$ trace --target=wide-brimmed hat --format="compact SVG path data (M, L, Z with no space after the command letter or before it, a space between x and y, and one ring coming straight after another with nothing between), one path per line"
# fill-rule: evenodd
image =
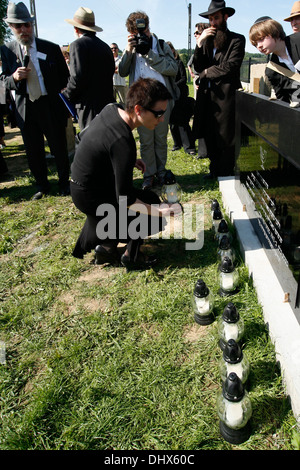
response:
M83 7L79 7L77 11L75 13L73 19L65 19L66 22L81 29L84 29L89 31L100 32L104 30L102 28L95 25L95 17L94 13L91 9Z
M199 16L206 18L215 13L218 11L223 10L229 17L235 14L235 9L230 7L226 7L226 3L225 1L221 1L213 0L210 4L207 12L200 13Z
M35 20L34 16L30 15L30 14L27 8L23 2L20 2L16 4L12 2L8 2L7 12L7 16L5 19L6 23L23 23L32 22Z
M283 20L285 21L291 21L293 17L298 16L300 15L300 1L296 1L293 6L292 9L290 16L287 18Z

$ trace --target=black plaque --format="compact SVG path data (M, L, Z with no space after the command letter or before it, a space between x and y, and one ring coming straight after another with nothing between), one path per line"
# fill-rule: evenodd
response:
M300 108L290 108L288 104L260 95L237 92L236 109L236 130L237 134L236 157L236 189L245 206L252 224L270 260L284 291L290 294L292 306L300 323L299 305L297 299L297 292L300 268Z

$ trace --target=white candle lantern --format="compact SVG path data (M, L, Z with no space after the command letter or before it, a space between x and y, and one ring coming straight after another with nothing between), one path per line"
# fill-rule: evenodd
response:
M210 324L214 321L213 308L214 304L214 300L213 296L203 280L199 279L195 286L192 300L194 312L194 318L197 323L201 325L206 325Z
M176 181L176 179L173 173L169 170L167 170L165 177L165 182L162 188L161 192L161 196L164 202L167 203L172 204L179 203L181 199L182 191L180 186Z
M220 274L219 275L220 286L219 295L226 296L235 294L238 290L239 277L238 272L235 268L232 260L228 257L224 257L219 267Z
M219 369L222 381L224 383L230 373L234 372L239 378L244 386L249 376L250 365L246 356L243 352L239 344L234 340L230 339L226 345L224 349L222 358L219 362Z
M214 199L211 203L211 217L213 217L213 214L214 210L219 209L220 209L219 202L216 200L218 199Z
M220 431L223 438L228 442L232 444L240 444L246 441L251 436L251 430L249 421L252 414L252 406L249 396L237 374L233 372L231 372L226 379L223 385L222 392L220 392L217 398L217 409L220 420Z
M226 234L222 234L224 235L219 239L219 244L217 254L221 262L225 257L229 257L232 261L234 264L236 257L235 251L232 247L231 244L231 240Z
M230 339L234 340L239 344L244 334L244 322L235 306L232 302L229 302L224 309L222 315L218 321L219 343L221 350L223 350Z
M212 220L212 227L215 233L216 234L218 230L219 225L223 217L222 213L220 209L221 208L217 208L213 211Z
M221 219L221 220L218 226L218 229L215 236L218 242L220 241L222 237L226 235L231 242L232 237L229 231L228 225L225 219Z

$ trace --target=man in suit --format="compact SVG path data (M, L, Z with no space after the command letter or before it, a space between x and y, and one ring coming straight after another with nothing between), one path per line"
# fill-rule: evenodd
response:
M64 96L70 100L76 106L79 126L81 130L85 128L98 113L109 103L114 102L113 89L113 77L115 70L115 64L113 54L109 46L96 36L96 32L102 31L102 28L95 25L95 19L94 12L88 8L80 7L75 13L73 19L66 19L65 21L74 26L75 35L78 37L70 46L70 61L69 65L70 69L70 78L66 90L64 90Z
M17 124L21 131L30 169L36 181L37 191L33 197L34 200L39 199L49 192L50 187L47 175L47 167L45 155L44 135L47 139L51 152L55 157L59 180L59 190L61 195L69 195L69 162L66 135L66 129L68 114L65 106L59 94L66 85L68 80L69 72L59 46L53 43L35 37L33 29L33 19L23 1L17 4L9 2L7 10L7 16L6 20L15 35L15 40L1 47L1 54L3 71L1 77L7 88L15 93L16 116Z
M227 19L235 13L234 8L226 7L225 1L211 1L208 11L199 15L209 20L210 27L203 30L202 34L197 36L197 44L194 55L194 68L199 73L200 81L197 97L194 124L195 137L204 137L207 145L207 149L210 160L210 172L208 177L228 176L234 174L235 154L235 91L241 87L240 76L240 70L245 52L245 36L229 31L227 27Z

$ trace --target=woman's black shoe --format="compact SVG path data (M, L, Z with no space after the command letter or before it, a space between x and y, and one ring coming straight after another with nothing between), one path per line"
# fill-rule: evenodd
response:
M144 255L140 252L136 261L134 261L130 260L130 257L124 254L121 257L121 265L125 267L127 271L128 272L134 270L144 270L149 269L156 264L158 260L157 259L154 255L148 256Z
M97 245L95 249L95 256L94 263L97 265L103 264L107 263L113 265L119 265L120 263L120 257L118 252L117 249L112 250L108 251L100 245Z

